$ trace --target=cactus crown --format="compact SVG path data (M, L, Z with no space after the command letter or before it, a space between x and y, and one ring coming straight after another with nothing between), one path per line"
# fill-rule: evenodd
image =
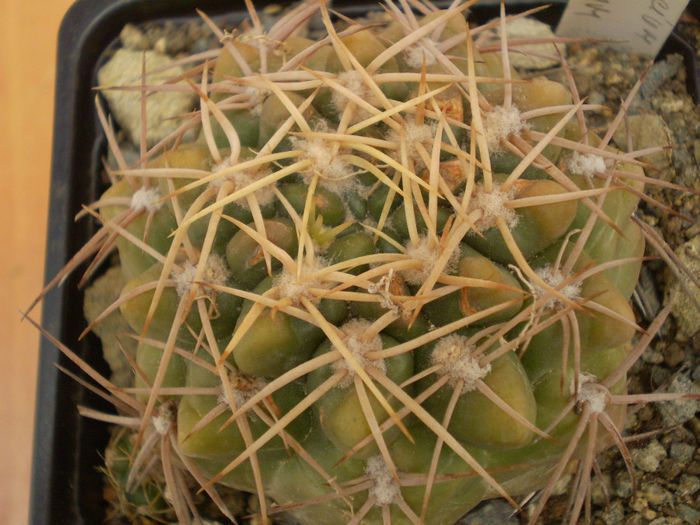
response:
M257 493L262 519L287 510L303 523L451 523L484 498L500 495L517 507L516 497L543 488L530 520L534 522L570 460L580 458L579 494L588 492L593 454L611 441L597 437L599 425L624 449L619 433L624 417L625 374L650 341L646 336L631 345L638 328L628 302L644 250L643 234L631 218L646 177L634 151L621 153L608 145L619 116L603 138L587 133L584 112L600 109L581 100L575 87L543 79L523 81L510 66L505 35L499 52L481 52L474 38L492 27L469 28L463 14L473 1L440 10L429 3L388 4L385 22L365 25L341 18L335 26L325 2L308 1L296 7L265 33L251 3L251 23L244 32L223 37L220 55L185 76L201 107L179 131L149 150L135 168L121 161L110 187L95 205L102 228L57 280L93 254L98 262L116 245L125 282L119 297L90 327L112 312L122 316L137 345L133 360L135 382L124 389L101 379L133 432L132 477L142 478L159 465L178 521L189 523L195 515L184 474L209 495L224 515L233 518L216 489L223 485ZM327 32L316 42L300 36L299 27L317 13ZM185 130L194 127L200 131L194 143L180 143ZM583 497L575 497L572 514L581 512ZM665 310L647 333L653 333L669 312Z

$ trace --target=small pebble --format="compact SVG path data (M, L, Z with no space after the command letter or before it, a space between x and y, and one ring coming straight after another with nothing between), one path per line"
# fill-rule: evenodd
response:
M629 473L625 471L621 471L616 475L615 487L615 491L616 495L622 498L629 498L632 494L632 482Z
M557 481L552 491L552 495L555 496L562 495L567 493L572 476L572 475L568 473L561 476Z
M591 500L594 504L599 505L604 505L608 498L608 495L602 484L599 482L593 484L591 488ZM610 486L609 479L604 482L606 488Z
M700 490L700 479L698 476L690 475L683 475L680 480L678 486L678 493L682 495L691 496Z
M678 518L672 517L661 517L654 519L648 525L682 525L682 520Z
M670 139L671 133L663 118L655 114L643 114L639 115L633 115L626 118L616 131L614 135L614 140L618 147L627 151L627 142L628 132L632 140L633 147L636 149L642 149L654 146L671 146ZM655 168L662 169L669 167L671 158L668 152L664 151L641 157L641 159L652 164Z
M694 301L688 296L679 283L674 283L669 292L669 297L675 297L675 301L672 312L679 326L680 335L687 339L691 339L700 327L700 313L696 307L696 302L700 303L700 289L697 288L689 277L684 276L683 279L687 289L691 291ZM700 235L697 235L674 251L681 261L694 276L700 275Z
M632 498L629 502L629 507L633 510L637 512L641 513L647 509L648 505L647 501L641 496L637 495L636 497Z
M662 111L670 113L680 111L684 108L684 102L681 100L667 100L662 103L660 107Z
M140 85L144 60L147 73L147 81L149 85L162 84L173 76L182 74L185 70L179 66L172 66L172 59L166 55L152 51L135 51L121 48L98 70L98 83L105 87ZM176 118L191 110L194 106L197 94L183 85L183 91L155 91L146 96L147 142L149 148L177 129L181 122ZM141 130L141 94L137 91L115 90L104 90L103 94L107 100L113 116L126 132L134 145L139 145Z
M664 425L669 427L684 423L693 418L695 414L700 408L700 401L693 399L681 399L670 402L657 403L657 407L663 420ZM691 380L688 372L676 374L668 388L668 392L687 393L700 393L700 387Z
M625 521L625 525L644 525L644 521L643 517L639 514L634 514L632 515L627 517Z
M665 458L661 463L660 472L664 479L668 481L674 480L676 478L683 472L684 468L684 464L669 458Z
M661 364L664 360L663 354L657 350L653 349L652 347L648 347L642 354L642 358L646 363L653 364Z
M661 386L666 384L670 381L672 373L669 369L664 367L654 366L652 369L651 378L655 386Z
M120 41L125 48L133 50L144 50L149 49L150 45L149 41L145 34L136 26L133 24L127 23L120 33Z
M689 429L693 436L696 442L700 442L700 418L694 416L688 423ZM695 382L700 384L700 380Z
M695 451L695 447L686 443L672 443L670 447L670 457L679 463L686 464L692 460Z
M682 519L684 523L695 525L700 522L700 511L686 504L680 504L677 508L678 517Z
M624 518L624 506L620 500L615 500L602 512L600 516L606 525L616 525L623 522Z
M594 91L589 94L588 102L591 104L604 104L606 99L604 95L598 91Z
M672 499L672 494L667 490L662 487L656 483L650 483L644 487L644 495L650 505L659 506Z
M670 367L674 367L682 363L685 358L685 352L681 346L676 343L671 343L673 344L668 345L664 351L664 361L666 365Z
M517 68L539 70L548 68L559 64L559 59L554 46L550 43L536 44L520 47L521 53L514 53L510 54L510 61L513 66ZM536 38L550 39L554 37L551 26L533 18L525 17L506 22L506 33L509 39ZM566 44L558 44L559 51L566 55Z
M661 460L666 457L666 451L658 440L654 439L645 447L631 450L631 456L634 463L639 469L645 472L655 472L659 467Z
M648 99L668 80L677 74L679 70L683 65L683 59L681 55L675 54L669 56L664 60L660 61L651 66L640 86L639 93L641 99Z
M161 37L155 42L154 46L154 50L158 52L163 54L167 54L167 41L165 37Z
M512 525L517 525L519 522L518 517L513 515L513 507L506 501L502 499L493 499L483 503L460 519L455 525L491 525L495 524Z
M617 72L615 71L611 71L606 77L604 82L608 85L613 85L618 84L624 81L624 77Z
M654 410L652 406L650 405L644 405L637 413L639 420L644 421L648 421L652 419L654 415Z
M700 475L700 461L696 460L690 464L686 470L686 473L690 475Z

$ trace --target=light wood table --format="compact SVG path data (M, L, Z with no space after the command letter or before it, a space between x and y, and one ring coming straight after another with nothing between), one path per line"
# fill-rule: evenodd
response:
M20 323L20 310L24 310L40 290L43 279L44 251L48 202L56 44L59 22L73 0L2 0L2 15L0 25L0 196L6 200L0 207L0 497L0 524L11 525L27 523L28 515L34 409L39 335L28 323Z

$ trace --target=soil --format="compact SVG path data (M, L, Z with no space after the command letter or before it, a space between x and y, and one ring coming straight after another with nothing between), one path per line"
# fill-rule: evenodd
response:
M591 521L596 524L675 525L700 523L700 419L690 405L690 413L669 415L668 406L645 405L629 416L625 434L635 464L637 490L633 492L632 481L619 452L615 448L600 454L592 494ZM589 97L589 102L606 105L609 109L598 116L592 115L589 122L594 130L604 130L640 76L647 72L639 94L629 109L629 116L658 115L664 124L643 140L670 145L672 149L643 159L651 165L646 174L700 191L700 109L687 90L687 69L680 55L670 55L651 67L648 59L588 44L568 46L568 62L581 92ZM646 393L669 387L691 389L700 386L700 335L680 332L678 317L671 316L655 341L629 374L629 392ZM674 250L700 236L700 194L650 186L646 190L650 197L673 208L679 215L672 214L652 203L642 203L637 216L656 230ZM154 49L178 56L216 47L217 39L199 21L184 24L162 23L137 27L129 24L122 34L123 43L137 49ZM676 280L662 260L645 263L641 282L635 295L635 308L640 324L647 324L668 300L668 290ZM490 500L459 521L461 525L526 522L528 510L521 516L513 515L513 509L502 500ZM562 484L562 493L551 500L541 523L560 523L567 509L566 485ZM696 50L700 49L700 25L697 19L686 13L676 29ZM231 493L230 497L245 516L255 512L255 502L241 494ZM563 71L552 71L548 76L565 83ZM263 12L263 20L275 18L274 8ZM255 518L241 522L255 524Z

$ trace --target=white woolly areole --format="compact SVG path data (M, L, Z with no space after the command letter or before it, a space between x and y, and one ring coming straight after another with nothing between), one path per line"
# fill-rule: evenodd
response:
M318 298L311 293L310 288L328 288L329 284L317 278L312 276L327 266L327 262L318 256L311 265L306 262L304 262L301 268L300 277L298 280L296 271L292 272L283 269L273 282L274 286L278 287L278 295L279 299L287 298L291 299L294 304L298 304L303 296L313 302L317 302Z
M378 101L376 96L372 90L368 87L360 73L356 70L341 72L337 77L337 82L370 104L374 106L378 105ZM350 101L345 95L338 91L334 90L332 94L331 99L333 105L339 113L342 113ZM369 117L369 112L362 108L356 106L351 121L354 124Z
M485 135L489 149L493 152L501 151L500 141L512 134L517 134L526 126L517 107L513 105L507 109L502 106L495 106L492 111L486 113L485 124Z
M440 245L432 241L427 236L420 239L419 243L415 246L409 242L406 248L406 255L412 259L421 262L421 268L403 270L400 272L405 281L413 285L421 285L434 270L442 253ZM441 272L448 274L452 272L455 268L459 258L459 250L455 249L450 255L446 265Z
M569 171L574 175L579 175L590 178L596 174L605 172L607 168L603 158L594 154L584 154L574 151L568 162Z
M475 225L479 230L483 231L496 226L497 218L502 217L510 229L518 223L518 216L514 209L504 206L507 202L515 198L516 189L512 188L507 192L502 192L499 185L493 185L492 189L489 193L484 189L483 185L477 185L471 197L467 211L471 212L478 209L482 211L481 217L475 221Z
M432 141L436 130L434 125L426 124L417 124L413 122L407 122L403 129L406 135L406 139L409 145L414 143Z
M466 337L456 334L451 334L440 339L433 350L431 359L433 364L442 366L442 370L448 377L448 383L454 387L459 380L463 381L462 391L467 392L475 389L478 381L484 378L491 370L491 364L480 365L478 359L473 356L474 347L468 344Z
M576 397L576 401L579 407L585 403L589 404L591 412L596 413L601 413L605 411L610 399L610 395L607 389L598 383L596 377L592 374L584 372L579 374L579 389ZM575 384L572 378L570 386L571 395L575 395Z
M333 143L322 138L313 138L305 139L293 136L291 140L295 149L300 150L305 154L303 158L312 160L313 164L301 174L310 179L317 174L320 178L320 184L332 191L344 192L355 184L352 165L341 159L339 155L343 153L343 148L338 149L337 153L334 153ZM325 128L317 131L325 132Z
M162 196L159 190L154 187L142 187L133 193L130 204L131 209L138 212L145 211L150 212L154 212L160 209L163 203L158 201L161 201Z
M347 348L364 370L371 366L383 373L386 373L386 365L383 359L375 360L368 359L365 355L370 352L376 352L381 351L383 347L380 336L376 335L365 341L366 334L372 323L362 319L352 319L339 328L343 342ZM337 385L342 388L347 387L352 384L355 373L353 366L344 359L332 363L334 371L346 370L348 373Z
M216 188L220 188L224 183L230 181L234 183L235 187L234 191L240 190L258 181L271 173L269 170L239 170L230 175L217 178L211 181L209 185ZM277 185L273 184L267 184L253 193L258 203L263 206L267 205L274 201L275 197L274 187ZM226 158L220 163L211 170L215 173L231 167L230 158ZM246 198L242 198L235 202L240 206L249 209L249 205Z
M572 282L560 288L561 283L565 280L564 275L558 270L554 270L550 264L546 266L535 270L535 272L542 280L568 299L575 300L580 298L581 282ZM557 297L552 297L544 304L543 308L550 309L564 305L562 300ZM548 292L535 283L531 283L536 299L540 299Z
M253 115L258 116L262 115L263 103L267 90L263 90L253 86L247 86L244 91L249 97L248 102L250 105L250 111Z
M407 117L405 124L401 129L405 137L408 159L413 163L415 172L427 167L422 158L416 149L416 144L421 143L430 155L432 149L432 145L437 129L437 124L434 122L430 123L416 124L412 117ZM401 134L392 129L387 136L387 140L392 143L399 145L401 144ZM401 150L397 149L391 153L392 157L399 162L403 162Z
M415 44L407 48L404 52L406 64L415 69L421 69L425 60L425 66L430 66L436 63L436 56L424 46L420 44ZM429 41L434 44L433 40L427 39Z
M239 408L266 386L267 382L258 377L245 376L245 375L240 374L232 377L231 380L231 388L236 406L235 408ZM229 400L223 392L218 397L218 403L230 406Z
M401 495L400 486L393 476L391 471L381 455L376 455L369 458L366 463L365 474L373 481L373 485L369 488L369 497L374 497L377 505L381 506L390 504L398 500Z
M224 286L229 278L230 273L222 258L217 255L210 255L206 263L206 266L200 278L201 282L219 286ZM176 283L175 287L179 297L181 297L190 292L199 267L187 260L180 271L174 269L172 276ZM209 295L212 290L205 289L204 294Z
M422 262L421 268L405 270L401 270L401 275L407 283L419 286L424 282L433 271L442 253L440 245L433 242L427 236L422 238L415 247L409 240L409 244L406 248L406 253L411 259ZM450 255L445 266L442 270L442 273L453 273L459 259L459 250L454 250Z

